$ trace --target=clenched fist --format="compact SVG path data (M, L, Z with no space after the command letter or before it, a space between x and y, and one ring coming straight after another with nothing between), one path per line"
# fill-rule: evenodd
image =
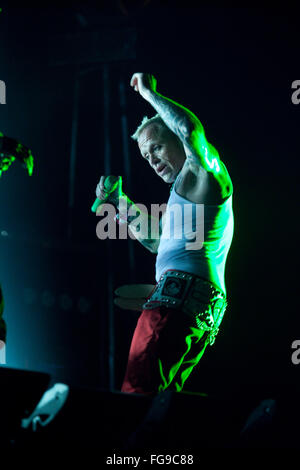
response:
M139 92L144 99L148 98L149 93L154 92L156 92L156 89L157 81L153 75L146 73L134 73L131 79L130 84L134 89L135 91Z
M106 200L109 197L113 197L118 196L120 192L121 194L122 184L122 179L119 175L119 177L110 175L111 176L101 176L100 180L96 188L96 197L102 201ZM115 194L112 193L117 193Z
M118 205L119 199L122 193L122 176L115 176L109 175L111 176L101 176L100 180L96 188L96 194L97 198L92 208L92 211L99 215L101 211L101 205L104 201L111 202ZM97 203L97 199L102 201Z

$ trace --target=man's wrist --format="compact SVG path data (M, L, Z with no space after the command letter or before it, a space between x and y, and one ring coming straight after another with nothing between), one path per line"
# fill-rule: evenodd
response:
M131 201L125 193L121 193L117 199L116 197L115 205L117 209L119 212L118 216L116 217L117 221L122 221L123 223L125 222L129 224L136 219L137 216L140 211L138 207L136 207L133 201ZM129 214L129 212L132 207L136 209L132 212L137 212L134 214Z
M153 90L149 89L147 89L143 92L142 96L143 98L151 104L153 104L150 102L152 102L154 98L157 94L157 92Z
M126 206L128 211L130 208L135 206L135 203L129 199L129 197L124 193L120 193L122 194L117 197L118 202L117 206L118 210L125 208L123 207Z

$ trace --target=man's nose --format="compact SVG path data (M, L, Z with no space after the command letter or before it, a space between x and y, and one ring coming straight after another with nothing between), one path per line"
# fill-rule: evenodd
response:
M151 154L150 155L150 159L149 159L151 166L155 165L156 164L160 161L159 158L158 159L155 155Z

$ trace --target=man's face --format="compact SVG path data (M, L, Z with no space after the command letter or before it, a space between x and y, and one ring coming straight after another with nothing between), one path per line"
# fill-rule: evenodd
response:
M182 168L186 158L183 146L177 136L168 129L158 124L153 124L148 125L141 133L138 139L138 145L142 156L146 159L157 174L167 183L173 183Z

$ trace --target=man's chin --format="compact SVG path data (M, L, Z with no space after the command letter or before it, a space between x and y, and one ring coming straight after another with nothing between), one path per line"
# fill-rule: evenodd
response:
M169 184L174 182L176 178L176 176L174 176L172 171L168 171L166 174L161 176L161 177L164 182Z

